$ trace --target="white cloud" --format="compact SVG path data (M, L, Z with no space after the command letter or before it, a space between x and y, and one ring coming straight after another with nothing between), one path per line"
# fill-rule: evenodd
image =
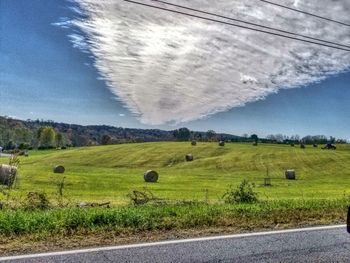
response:
M125 114L121 113L118 115L121 117L125 117Z
M243 84L257 84L258 82L256 78L246 75L245 75L241 73L240 75L240 79Z
M74 34L69 34L68 36L73 45L73 47L81 49L83 52L87 52L89 50L89 46L87 42L86 41L85 37L76 33L72 33Z
M293 4L295 6L293 7L298 7L298 6L300 2L300 0L295 0Z
M78 2L85 17L80 20L70 21L84 33L85 37L74 33L69 36L75 46L84 50L89 50L95 58L95 66L103 77L111 90L125 105L131 112L139 116L140 122L148 124L161 124L171 122L187 122L236 107L261 99L281 89L300 87L348 69L350 65L350 53L263 34L143 7L116 0L79 0ZM209 0L167 0L171 2L259 23L350 45L350 28L285 10L253 0L230 1L224 0L213 1ZM289 5L296 5L300 8L335 19L350 22L350 0L285 0L278 3Z

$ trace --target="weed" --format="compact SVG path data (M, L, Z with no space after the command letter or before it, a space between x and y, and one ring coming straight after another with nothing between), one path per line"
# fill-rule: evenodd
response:
M243 180L240 185L236 188L230 187L223 196L225 203L233 204L234 203L254 203L258 201L258 196L256 192L254 192L255 185L251 183L246 180Z
M42 210L47 209L50 207L50 203L45 193L41 192L29 192L27 195L26 201L25 208L29 210L41 209Z
M151 201L157 200L157 199L151 191L145 188L143 191L135 190L131 191L133 192L127 195L127 196L131 201L133 205L143 205L148 203Z

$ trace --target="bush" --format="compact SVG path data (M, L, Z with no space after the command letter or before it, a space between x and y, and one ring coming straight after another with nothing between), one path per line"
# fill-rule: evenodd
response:
M25 208L29 210L41 209L42 210L47 209L50 207L50 203L45 193L41 192L29 192L27 195Z
M27 143L21 143L20 145L19 143L18 149L23 150L28 150L31 146Z
M127 195L127 196L131 201L133 205L142 205L146 204L152 200L154 199L154 197L153 193L148 190L145 189L144 191L133 190L132 193Z
M258 195L254 190L255 185L251 183L246 180L243 180L240 185L236 188L235 189L231 186L224 195L223 198L226 204L227 203L231 204L238 203L254 203L258 201Z

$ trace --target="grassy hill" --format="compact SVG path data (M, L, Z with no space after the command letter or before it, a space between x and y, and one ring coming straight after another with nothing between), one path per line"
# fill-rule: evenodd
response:
M29 157L21 157L20 174L19 183L6 203L12 205L2 209L0 215L0 253L52 250L85 246L112 245L118 243L139 242L197 235L208 235L214 233L231 233L258 230L266 230L313 225L336 224L344 224L349 203L350 179L350 145L339 145L336 151L323 150L309 146L305 149L283 145L275 145L261 144L257 147L247 144L231 143L222 148L215 143L200 143L196 146L191 146L189 142L160 142L158 143L130 144L80 148L52 151L31 151ZM58 202L57 183L63 176L52 172L52 167L57 164L66 166L64 196L70 201L68 206L61 208L39 210L30 208L31 201L26 198L28 192L45 191L51 203ZM261 202L250 204L223 204L221 197L230 185L237 186L245 178L255 183ZM206 195L210 204L202 202L166 202L161 205L130 206L126 195L135 189L142 190L145 186L158 197L170 200L204 200ZM92 208L86 209L76 208L74 204L81 201L112 201L112 208ZM143 172L149 169L156 169L161 176L157 184L146 184L143 179ZM297 180L291 181L284 179L284 169L296 168ZM272 178L272 186L268 187L263 186L263 179L266 175L267 167ZM193 153L195 160L189 163L184 161L186 153ZM0 203L7 199L5 195L0 194ZM0 162L8 162L7 158L0 158ZM13 209L13 205L19 205L19 209Z
M215 143L200 143L196 146L192 146L187 142L158 142L156 143L130 144L79 148L57 151L32 151L29 157L21 157L20 178L16 194L22 196L31 191L44 191L50 196L54 196L57 191L57 187L55 183L61 176L52 172L52 167L57 164L61 164L66 167L65 180L65 195L74 202L79 201L111 201L115 204L121 204L129 202L126 196L132 190L146 187L154 193L157 197L175 200L204 200L207 191L208 199L213 202L219 200L230 185L236 186L245 178L256 184L256 190L262 199L274 200L287 199L335 199L350 193L350 146L341 144L336 151L323 150L309 146L305 149L283 145L274 145L262 144L257 147L247 144L230 143L221 148ZM155 169L161 175L157 184L144 183L143 174L147 169ZM289 181L284 179L284 169L295 169L297 173L297 181ZM266 177L267 168L272 179L272 186L268 187L263 186L263 178ZM191 152L196 159L192 162L185 162L184 155ZM1 158L0 162L7 162L6 158Z

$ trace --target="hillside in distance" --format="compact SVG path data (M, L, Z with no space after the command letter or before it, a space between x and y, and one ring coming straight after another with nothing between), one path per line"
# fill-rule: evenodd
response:
M19 120L3 116L0 116L0 147L11 142L18 145L22 143L26 143L35 147L38 135L39 129L43 127L52 127L56 133L61 133L64 139L65 145L75 147L106 144L115 144L135 142L146 142L169 141L184 140L184 138L179 138L178 133L174 130L167 131L156 129L147 129L127 128L102 125L92 125L86 126L74 124L60 123L52 121L40 120ZM200 132L190 131L189 138L203 139L207 137L207 132ZM234 140L242 137L228 134L219 134L215 137L225 140Z

